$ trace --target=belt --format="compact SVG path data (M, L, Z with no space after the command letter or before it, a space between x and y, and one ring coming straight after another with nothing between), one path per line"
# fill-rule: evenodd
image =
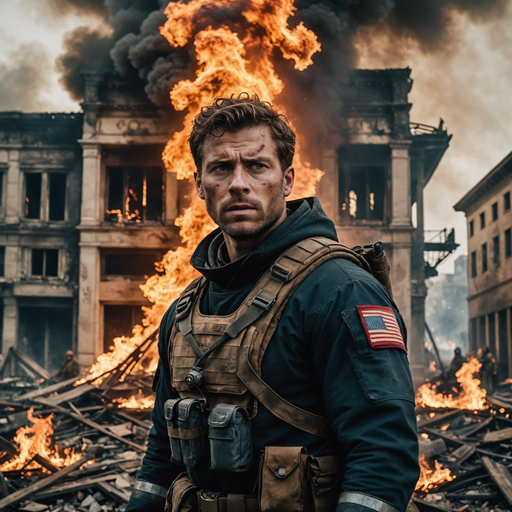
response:
M258 500L257 496L238 494L228 494L227 497L209 493L204 491L199 491L198 496L199 508L200 512L259 512Z

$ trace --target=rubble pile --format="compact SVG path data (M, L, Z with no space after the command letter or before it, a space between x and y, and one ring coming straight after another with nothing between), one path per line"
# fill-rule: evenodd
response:
M0 510L71 512L75 511L94 512L123 511L131 493L137 472L140 468L151 424L150 415L152 405L150 397L152 376L147 373L134 373L118 372L99 384L73 379L52 384L46 371L41 372L26 355L13 352L0 370ZM7 376L6 366L15 362L25 375ZM146 404L146 408L127 408L130 397L135 407L141 402Z
M53 383L48 373L22 353L12 349L0 370L0 507L0 511L107 512L123 511L131 493L137 473L140 468L151 423L150 414L153 403L151 387L153 374L138 370L133 361L140 359L139 352L135 352L119 365L104 375ZM458 374L458 386L449 388L442 383L428 383L419 390L417 411L421 474L413 499L420 512L449 511L466 511L499 512L512 510L512 380L503 382L490 397L479 387L478 374L479 365L469 361ZM22 375L9 371L9 365L22 371Z

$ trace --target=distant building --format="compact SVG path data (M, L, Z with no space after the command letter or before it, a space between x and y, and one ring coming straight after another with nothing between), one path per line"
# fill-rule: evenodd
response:
M468 271L469 343L471 351L487 345L496 356L500 367L500 379L512 375L512 215L511 205L512 185L512 152L493 169L454 206L455 210L465 212L467 220L468 244Z
M454 347L460 347L464 355L468 352L468 312L467 301L468 289L467 266L467 255L461 255L454 261L454 274L442 274L427 281L428 293L426 303L426 321L431 330L443 361L450 362L453 357Z

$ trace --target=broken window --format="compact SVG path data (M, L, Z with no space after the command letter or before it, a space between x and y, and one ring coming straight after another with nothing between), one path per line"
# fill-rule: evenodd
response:
M155 263L161 261L164 255L165 251L161 250L106 250L102 252L102 280L111 280L121 276L136 279L142 279L146 276L151 276L157 273L155 269Z
M112 349L112 343L114 338L122 336L130 337L132 334L132 330L135 325L141 325L144 315L140 305L104 305L104 351L107 352Z
M41 215L41 197L42 173L27 173L25 176L25 217L29 219L40 219Z
M62 173L49 173L48 177L49 179L49 220L54 221L65 220L66 192L66 174Z
M73 308L68 300L56 306L47 307L33 306L19 307L19 337L18 348L50 372L59 370L66 357L66 351L72 349L73 331Z
M488 268L487 261L487 245L485 242L482 246L482 271L485 272L486 272Z
M138 223L142 222L161 221L163 210L163 172L161 167L107 167L107 207L104 220L118 222L133 222Z
M512 256L512 231L510 228L505 231L505 257L509 257Z
M384 221L386 216L386 201L388 189L388 173L390 158L390 151L388 146L362 146L355 145L342 147L339 152L340 171L339 178L339 216L346 221Z
M471 277L474 278L477 276L477 258L476 251L473 251L471 254Z
M59 266L58 263L59 249L32 249L31 274L32 276L51 277L58 277L58 270Z
M493 238L493 262L495 265L499 264L500 256L500 249L499 236L497 236Z

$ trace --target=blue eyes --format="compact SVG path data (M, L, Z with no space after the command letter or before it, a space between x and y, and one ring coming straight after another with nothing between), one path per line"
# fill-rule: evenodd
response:
M262 170L266 167L263 164L259 163L254 163L249 166L249 169L258 170ZM229 170L228 166L224 165L220 165L211 170L214 172L224 172Z

